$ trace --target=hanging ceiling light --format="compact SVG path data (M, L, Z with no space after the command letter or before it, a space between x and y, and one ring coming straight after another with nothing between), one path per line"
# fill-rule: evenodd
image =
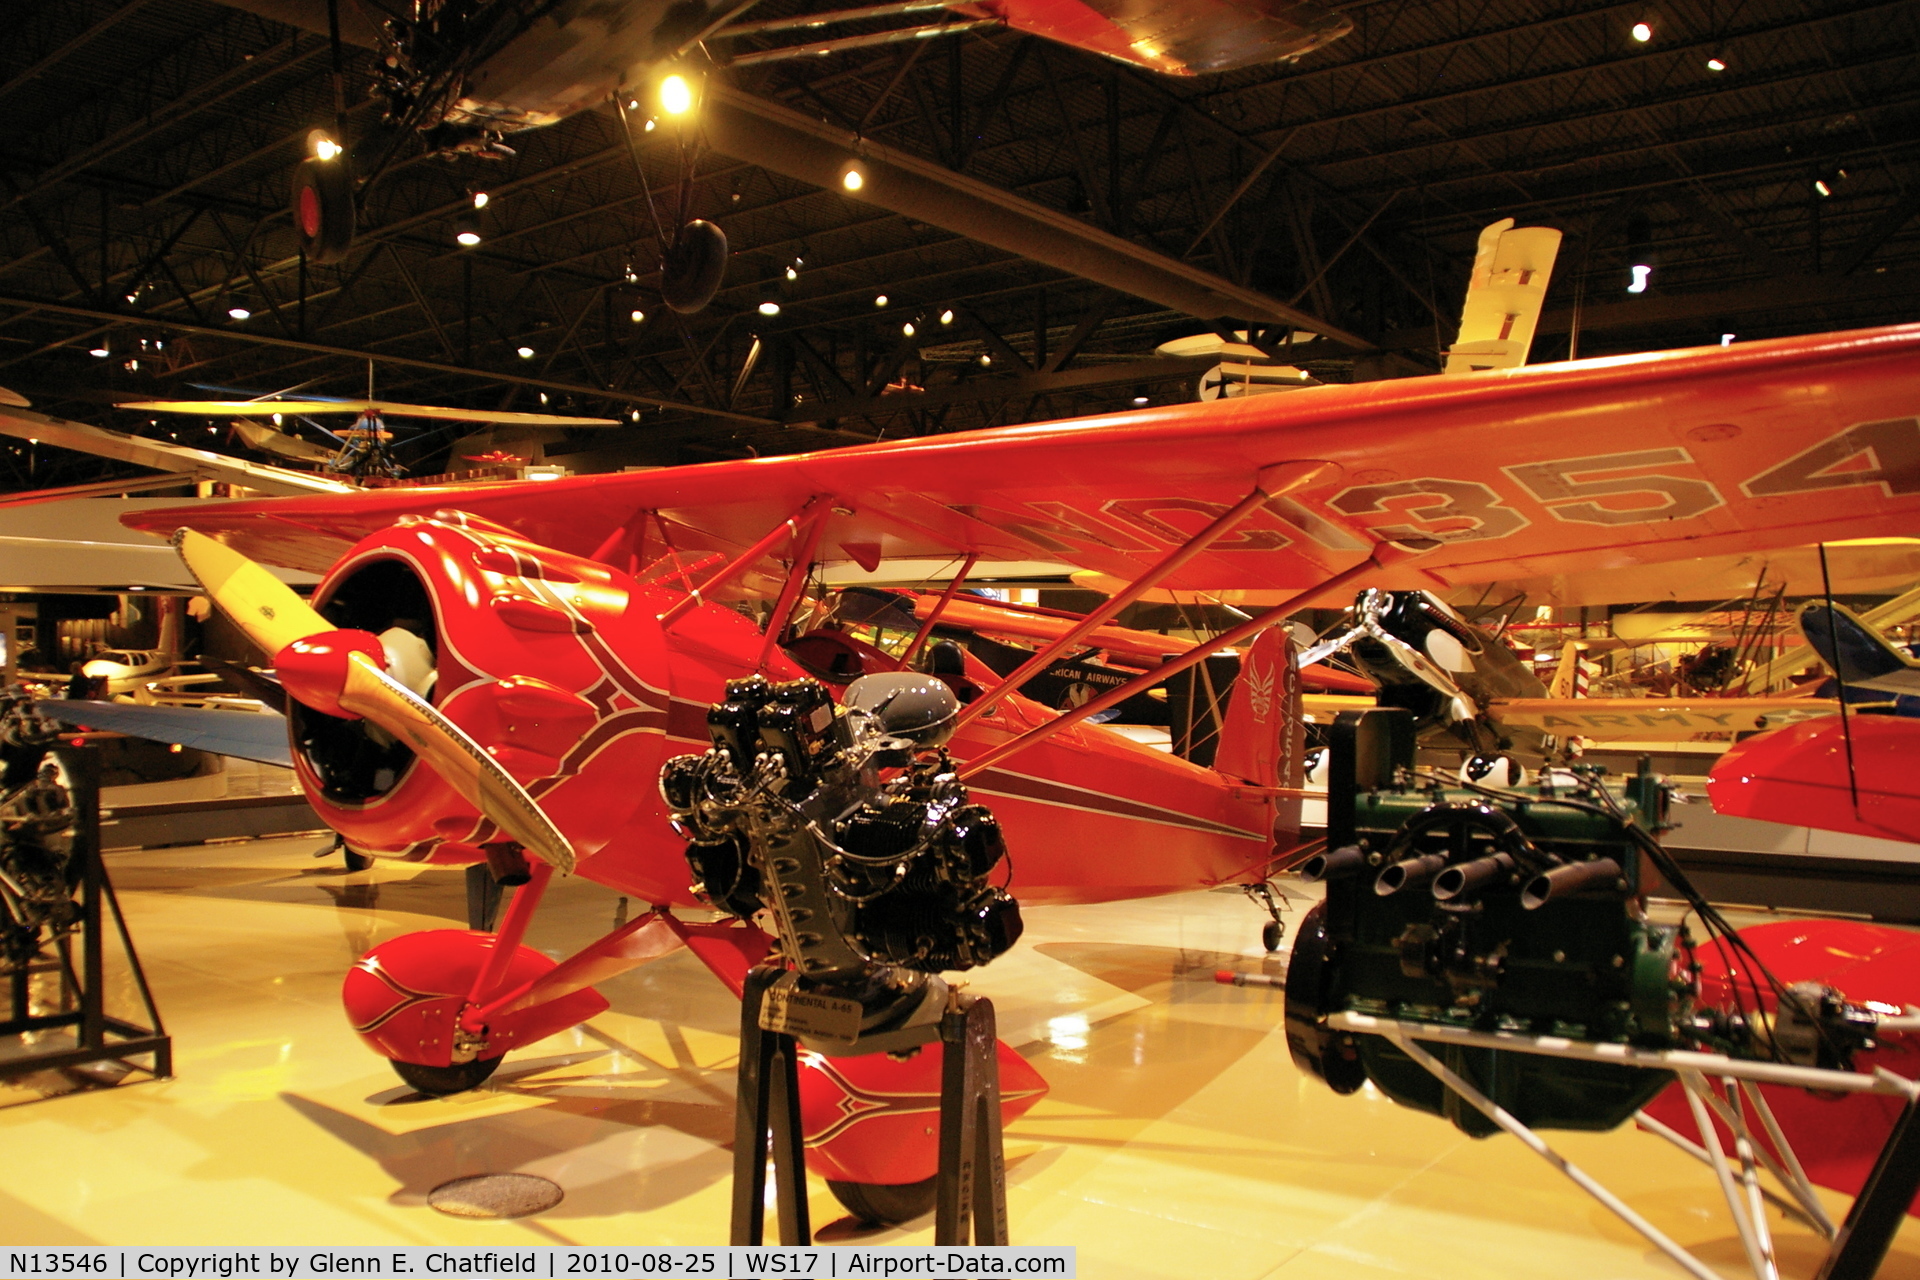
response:
M761 302L757 309L761 315L771 317L779 315L781 310L780 304L771 300Z
M1630 267L1631 281L1627 287L1626 291L1635 294L1644 293L1647 289L1651 274L1652 266L1645 264L1635 264Z
M228 309L227 315L234 320L243 321L249 319L252 313L247 307L240 305L234 305Z
M536 353L534 348L527 345L522 345L517 347L517 353L521 359L531 359Z
M642 309L634 308L630 314L630 319L632 323L637 324L644 322L645 318L645 313Z
M844 190L851 193L861 191L867 182L863 164L856 160L848 162L842 167L840 181Z
M1630 31L1635 42L1645 43L1651 40L1653 33L1653 29L1650 23L1643 20L1635 24Z
M687 113L693 107L693 90L686 78L678 74L673 74L666 77L661 83L660 94L661 105L667 114L677 116Z

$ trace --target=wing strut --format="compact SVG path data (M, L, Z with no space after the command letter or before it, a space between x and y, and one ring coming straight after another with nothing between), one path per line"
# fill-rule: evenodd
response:
M690 588L688 595L657 616L663 628L670 628L689 611L706 602L705 595L738 577L775 547L782 538L798 533L802 524L814 517L823 500L821 496L816 495L791 517L777 525L761 539L696 587Z
M963 586L980 557L978 552L969 554L959 570L954 576L900 658L903 669L910 667L931 634L934 627L954 597Z
M755 671L764 671L780 635L786 626L811 570L816 550L825 527L828 509L822 507L811 516L797 533L794 554L787 579L767 620L762 645L755 666Z
M1204 551L1270 499L1310 484L1327 470L1330 463L1315 461L1286 463L1263 470L1257 483L1245 497L1225 512L1072 627L962 709L955 726L957 731L992 708L1000 697L1015 690L1155 586Z
M964 763L958 774L964 782L1012 755L1132 697L1193 666L1220 650L1246 642L1267 628L1283 621L1288 615L1374 571L1418 553L1385 541L1376 544L1367 558L1207 642L1015 738L1009 739Z

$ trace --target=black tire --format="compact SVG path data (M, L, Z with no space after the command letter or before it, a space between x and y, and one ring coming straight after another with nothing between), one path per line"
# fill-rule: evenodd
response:
M935 1206L937 1175L918 1182L903 1184L873 1184L827 1180L828 1189L852 1216L864 1223L876 1226L890 1226L906 1222L932 1212Z
M309 262L324 264L338 262L346 256L353 240L356 216L352 176L344 156L325 161L312 156L296 166L292 184L291 207L295 229Z
M375 860L371 855L360 853L343 844L341 847L346 870L350 872L360 872L368 870L373 867Z
M678 314L693 314L705 309L723 282L729 254L728 239L719 227L703 219L696 219L683 226L662 261L661 288L663 301Z
M1270 920L1262 926L1261 936L1264 948L1268 953L1274 953L1280 951L1284 933L1284 927L1279 920Z
M490 1077L501 1061L499 1056L446 1066L431 1066L394 1060L390 1063L403 1081L421 1093L431 1096L446 1096L474 1089Z

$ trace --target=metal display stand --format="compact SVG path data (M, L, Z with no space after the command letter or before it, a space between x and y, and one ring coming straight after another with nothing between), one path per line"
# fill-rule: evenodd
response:
M1779 1272L1763 1206L1767 1202L1823 1235L1830 1243L1817 1280L1871 1280L1920 1187L1920 1084L1881 1068L1871 1074L1740 1059L1709 1053L1653 1050L1502 1032L1490 1033L1341 1012L1325 1019L1330 1030L1383 1037L1504 1131L1514 1135L1698 1280L1722 1280L1721 1275L1679 1245L1417 1042L1490 1049L1671 1071L1681 1083L1700 1136L1697 1143L1641 1111L1634 1119L1713 1169L1756 1280L1778 1280ZM1758 1086L1762 1083L1827 1091L1874 1093L1898 1097L1905 1105L1867 1180L1843 1223L1836 1226L1827 1215ZM1731 1161L1712 1118L1717 1117L1735 1137ZM1762 1166L1781 1183L1785 1196L1761 1186L1758 1175ZM1749 1119L1757 1121L1779 1158L1757 1139Z
M1009 1243L995 1018L990 1000L955 993L937 1027L943 1053L934 1243L938 1245L1001 1245ZM730 1244L752 1245L764 1242L766 1186L771 1163L780 1244L803 1245L812 1243L807 1202L798 1081L798 1042L795 1036L763 1030L761 1015L767 990L787 972L784 967L763 964L750 971L743 990Z
M153 1078L171 1077L171 1040L165 1031L100 853L99 766L96 750L82 746L62 749L56 754L68 779L74 814L71 856L81 865L81 965L77 974L72 963L71 934L60 937L40 963L19 966L11 974L10 1016L0 1023L0 1037L17 1037L32 1032L73 1027L76 1040L69 1048L56 1039L25 1046L0 1058L0 1079L112 1060L138 1070L128 1059L150 1055ZM151 1026L142 1026L108 1015L105 1010L105 944L102 903L108 908ZM57 970L61 975L61 1012L33 1014L30 1003L30 974Z

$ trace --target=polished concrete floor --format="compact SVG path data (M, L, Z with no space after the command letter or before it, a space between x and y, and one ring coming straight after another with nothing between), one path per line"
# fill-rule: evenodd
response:
M67 1076L39 1075L1 1094L0 1242L40 1244L721 1243L726 1230L737 1004L683 951L608 984L609 1014L515 1055L482 1092L436 1101L414 1096L348 1031L336 997L344 968L368 946L399 933L460 922L465 898L456 872L386 868L350 875L306 838L117 854L109 862L177 1049L175 1079L85 1090ZM1217 985L1216 968L1278 969L1258 951L1258 914L1236 893L1198 893L1153 902L1031 910L1024 942L972 982L995 999L1003 1032L1051 1081L1051 1095L1008 1133L1010 1214L1016 1242L1077 1245L1084 1277L1637 1277L1681 1274L1630 1230L1510 1138L1470 1141L1440 1120L1400 1110L1369 1091L1342 1099L1294 1068L1285 1049L1278 989ZM1740 1247L1706 1171L1652 1135L1553 1135L1561 1149L1728 1276L1742 1274ZM542 1174L565 1188L565 1201L543 1217L509 1222L459 1221L426 1206L428 1191L455 1176L509 1169ZM571 949L610 926L618 906L610 893L578 879L555 887L529 941L547 950ZM1775 1218L1784 1275L1811 1276L1822 1248L1811 1233ZM822 1239L854 1239L855 1230L817 1180L811 1206ZM1910 1220L1881 1275L1920 1278L1920 1232ZM860 1238L908 1244L932 1239L926 1220ZM117 1001L129 1013L130 985L119 975Z

